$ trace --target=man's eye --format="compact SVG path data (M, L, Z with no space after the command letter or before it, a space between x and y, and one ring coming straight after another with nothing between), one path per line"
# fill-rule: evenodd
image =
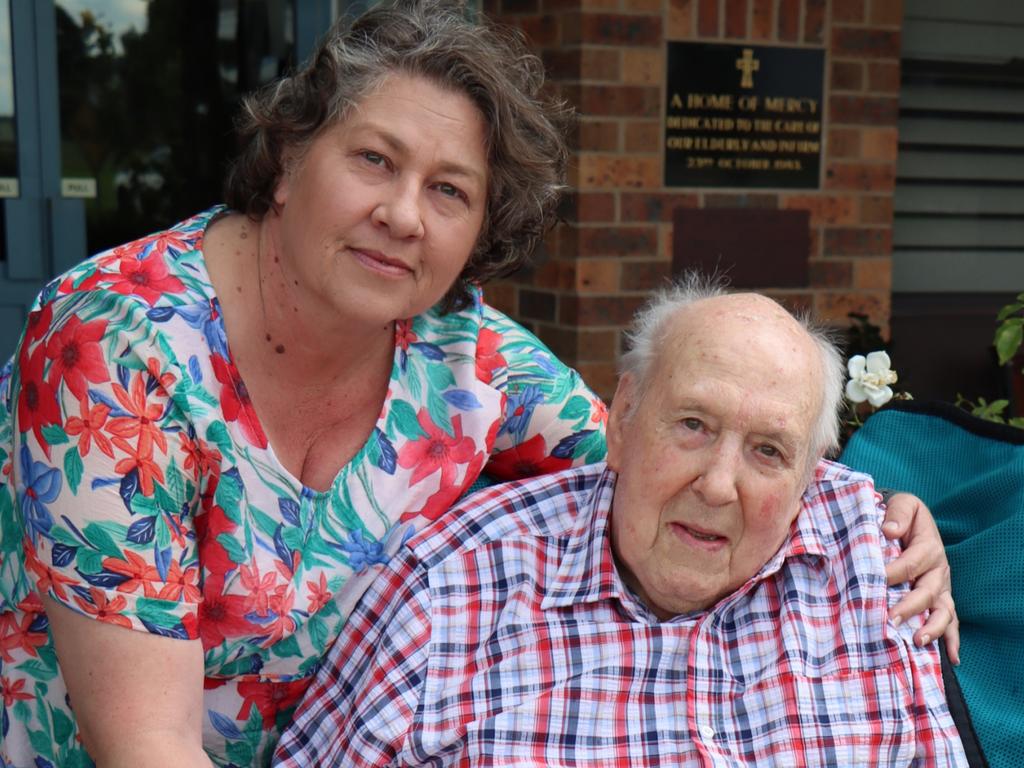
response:
M780 452L775 446L765 444L758 447L759 452L766 457L771 458L776 458L782 455Z
M703 428L703 424L700 419L694 418L687 418L682 420L682 423L685 428L692 431L699 431Z

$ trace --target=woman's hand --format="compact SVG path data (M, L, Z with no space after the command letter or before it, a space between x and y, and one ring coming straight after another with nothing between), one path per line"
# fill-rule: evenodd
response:
M914 635L915 642L921 647L940 635L944 635L949 659L954 664L959 664L959 623L951 590L950 569L943 544L933 517L925 504L914 495L899 492L889 499L883 529L884 535L890 539L900 539L905 547L903 553L885 567L889 585L912 582L912 590L893 608L893 618L897 623L927 610L929 614L927 621Z
M128 766L212 766L202 747L203 694L204 668L201 642L174 639L116 626L82 616L47 596L43 598L60 666L86 751L101 768Z

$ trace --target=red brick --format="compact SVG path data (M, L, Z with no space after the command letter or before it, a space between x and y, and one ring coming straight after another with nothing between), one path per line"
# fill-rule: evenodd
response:
M558 17L550 14L536 16L511 16L505 17L505 21L508 25L522 30L531 45L536 48L557 47L560 43L561 25Z
M584 115L634 117L659 117L661 112L660 88L644 86L583 84L572 88L578 95L571 99Z
M663 260L647 260L643 261L621 261L621 289L628 291L650 291L658 288L666 284L671 275L671 265L669 261Z
M865 28L838 27L833 29L831 50L833 57L872 58L881 58L898 59L900 54L900 32L896 30Z
M820 292L815 295L815 315L824 322L831 323L843 329L850 325L849 313L858 313L866 315L871 321L882 328L883 336L888 335L888 322L890 307L890 300L888 292L844 292L840 293Z
M765 290L764 294L778 302L791 313L796 314L812 314L814 298L812 294L801 292L782 291L776 290L777 291Z
M535 13L539 11L539 0L502 0L502 12L507 14L516 13Z
M519 293L519 315L524 318L543 321L553 321L556 316L557 301L555 295L549 292L522 288Z
M903 0L870 0L870 7L868 20L872 25L887 26L901 26L903 19Z
M772 40L774 35L774 0L753 0L751 32L751 37L753 40L762 41Z
M853 286L853 267L851 262L847 260L832 259L820 260L816 259L809 262L809 283L812 288L848 288Z
M864 81L864 67L861 62L845 60L847 61L832 61L831 84L833 91L859 91L863 89Z
M777 36L780 41L797 41L799 37L801 6L800 0L779 0L777 27Z
M615 362L599 363L593 363L579 362L575 367L592 390L606 402L610 402L616 389L618 376Z
M785 209L809 210L811 227L823 224L834 225L850 225L858 223L858 208L855 197L848 195L799 194L786 197L783 201L781 207Z
M834 128L828 131L826 147L827 156L831 159L849 158L856 159L860 158L861 136L861 129L849 128Z
M719 17L719 0L698 0L698 22L697 27L699 36L704 37L718 37L720 24Z
M862 23L865 19L865 0L833 0L832 7L832 23L842 23L846 22L855 23Z
M856 289L875 290L890 292L892 287L892 258L865 258L856 260L854 264L853 285Z
M864 129L862 135L862 158L866 160L883 160L895 163L897 158L898 150L898 144L897 127L872 128Z
M621 196L621 221L671 222L675 208L698 208L699 200L697 193L645 193L623 192Z
M545 50L542 55L546 70L551 79L574 81L582 80L595 80L618 81L620 77L619 52L615 50L595 48Z
M900 63L896 62L867 62L867 90L875 92L898 94L901 86L900 79Z
M615 361L619 342L619 332L611 330L582 331L578 329L552 325L541 326L542 340L560 360L574 365L581 361L594 362Z
M893 198L888 195L883 196L864 196L860 198L860 221L865 224L879 224L891 226L893 222Z
M826 171L825 188L830 189L856 190L869 192L892 191L894 187L895 171L893 165L888 163L880 164L837 162L827 163Z
M665 74L665 59L662 48L653 49L626 48L621 51L622 57L621 78L623 82L628 84L660 86Z
M777 194L769 193L704 193L704 208L744 208L775 209L779 208L779 198Z
M583 189L604 189L622 187L645 189L654 189L661 186L661 156L580 154L577 159L577 166L570 178L570 184Z
M832 123L839 123L869 125L895 125L898 119L899 109L899 101L897 97L867 97L835 94L829 101L829 115Z
M507 315L518 316L518 287L505 279L487 282L484 291L484 296L487 303L491 306Z
M824 40L824 31L826 11L826 4L825 0L805 0L804 31L804 42L814 44L821 44Z
M577 261L575 274L576 278L574 288L578 293L598 293L605 294L617 292L619 288L619 275L620 269L618 260L612 259L598 259L584 258Z
M628 325L636 311L645 302L646 296L613 295L609 296L578 296L569 295L562 297L559 321L563 324L593 327L598 326L608 326L623 327Z
M890 228L872 228L838 227L825 229L824 252L826 257L841 256L890 256L892 251L892 232Z
M662 20L660 15L648 15L601 13L570 13L565 16L564 42L569 45L580 44L589 44L631 46L658 46L663 40Z
M589 227L581 228L579 234L579 257L610 256L631 256L638 255L651 256L657 252L657 231L654 227L642 226L619 225L607 227Z
M670 40L684 40L693 36L694 26L693 22L694 0L669 0L668 18L666 36Z
M627 121L625 125L624 147L626 152L660 152L662 132L662 124L658 121Z
M606 120L580 119L570 135L570 145L581 151L619 151L619 129L620 125L618 121Z
M725 0L725 38L747 38L747 30L748 0Z
M613 193L603 192L577 192L564 196L560 209L560 214L562 218L570 222L613 222L615 218L615 197Z

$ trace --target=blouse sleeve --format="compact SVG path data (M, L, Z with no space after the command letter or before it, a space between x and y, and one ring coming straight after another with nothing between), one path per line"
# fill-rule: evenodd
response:
M103 301L78 300L54 304L50 326L26 337L18 354L15 386L13 474L24 537L26 568L37 589L75 611L112 624L173 637L197 638L197 607L201 597L193 515L199 497L198 476L188 459L188 423L172 395L182 376L167 347L144 315Z
M485 471L496 479L505 480L522 478L604 460L606 454L605 433L607 413L604 403L582 380L579 374L559 361L542 342L524 328L493 309L486 308L479 341L478 368L495 372L491 384L505 395L503 415L494 444L493 452Z

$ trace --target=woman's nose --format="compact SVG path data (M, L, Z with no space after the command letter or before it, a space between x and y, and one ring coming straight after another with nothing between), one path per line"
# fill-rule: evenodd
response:
M388 187L383 198L377 204L372 213L372 221L378 225L387 227L392 237L401 239L422 237L424 230L420 196L420 188L418 184L411 183L397 184Z

